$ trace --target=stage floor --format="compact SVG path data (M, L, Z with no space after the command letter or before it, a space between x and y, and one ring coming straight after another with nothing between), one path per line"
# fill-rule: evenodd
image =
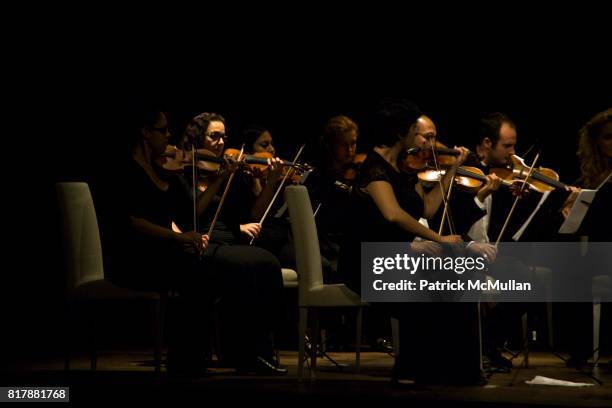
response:
M390 376L393 359L387 353L363 352L361 373L354 373L354 352L329 353L333 359L348 366L340 370L326 359L319 359L315 382L308 378L309 371L305 370L306 379L301 383L297 381L297 352L281 352L281 362L289 367L290 373L285 377L240 376L230 369L212 368L207 376L195 378L169 378L163 368L160 376L155 375L152 368L151 352L122 351L99 353L98 372L88 371L88 355L76 354L72 361L72 370L68 375L64 371L61 357L21 363L2 372L1 386L70 386L71 402L117 402L127 400L136 402L171 401L201 401L222 400L228 402L245 399L262 403L296 402L307 404L373 404L377 407L403 405L409 401L451 406L567 406L612 407L612 373L607 366L596 368L593 373L605 384L577 388L541 385L528 385L524 381L533 379L536 375L576 382L597 383L573 369L566 368L563 362L552 354L541 352L531 352L529 368L514 369L510 374L495 374L485 386L445 386L419 385L406 389L398 389L390 386ZM513 361L516 368L522 361L522 355ZM602 356L602 361L607 362L611 356Z

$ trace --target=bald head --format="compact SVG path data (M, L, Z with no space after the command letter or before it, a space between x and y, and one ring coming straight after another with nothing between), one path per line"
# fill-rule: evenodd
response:
M417 133L423 136L427 139L431 138L431 137L435 138L437 135L437 130L434 122L427 116L423 115L418 118L416 123L417 127L416 129Z

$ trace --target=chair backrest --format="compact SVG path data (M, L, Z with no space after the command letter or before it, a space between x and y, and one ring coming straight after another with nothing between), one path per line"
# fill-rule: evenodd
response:
M307 292L323 285L322 267L318 236L310 199L307 188L301 185L289 186L285 188L285 199L289 210L289 214L295 249L297 270L299 278L298 290L300 294Z
M61 217L61 225L67 272L67 287L69 291L89 281L104 279L102 251L98 226L95 209L89 187L86 183L78 182L56 183L56 191Z

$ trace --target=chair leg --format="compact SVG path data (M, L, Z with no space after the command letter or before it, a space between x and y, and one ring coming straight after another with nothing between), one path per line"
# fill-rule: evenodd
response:
M212 312L211 310L212 315L212 319L211 319L213 327L211 329L213 337L214 350L218 360L220 361L224 361L222 353L221 338L221 320L219 316L219 309L218 305L219 301L217 299L213 305Z
M476 306L477 310L477 316L478 322L477 326L478 330L479 356L479 365L481 373L484 369L483 364L483 341L482 318L482 309L481 302L479 301Z
M526 312L522 317L522 324L523 340L524 344L525 356L524 360L525 368L529 368L529 348L530 342L528 330L528 315Z
M362 328L363 308L360 306L357 313L356 336L356 372L359 373L360 371L360 358L361 344Z
M394 356L396 359L399 357L400 351L399 327L399 320L396 318L391 318L390 321L391 321L392 339L393 350Z
M97 353L96 334L97 327L96 322L97 314L95 310L95 305L89 305L92 309L90 315L88 325L89 323L90 359L90 369L95 372L97 368L97 361L98 357Z
M548 339L549 347L554 350L554 337L553 332L554 334L553 319L553 305L551 302L547 302L546 306L547 310L547 321L548 335L549 335Z
M319 329L320 331L319 322L319 314L317 308L313 308L312 312L312 316L313 320L311 352L312 352L311 357L311 364L310 375L311 381L315 381L316 377L316 369L317 353L317 349L319 341Z
M599 342L600 330L601 308L601 301L598 297L593 300L593 362L596 367L599 360Z
M64 312L64 371L70 371L71 350L72 330L72 325L73 319L71 311L71 304L66 304Z
M299 340L298 365L298 380L301 381L303 380L303 374L305 355L305 340L307 324L308 316L308 308L304 307L300 307L299 310L298 332Z
M161 318L162 308L159 300L154 300L152 303L152 314L153 328L154 350L154 362L155 370L156 374L160 374L161 370L162 340L162 325Z

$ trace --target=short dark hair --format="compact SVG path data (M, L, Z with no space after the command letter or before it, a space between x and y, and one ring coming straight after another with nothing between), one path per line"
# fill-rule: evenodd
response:
M384 98L379 104L376 113L374 123L374 129L375 145L381 145L392 146L402 137L407 134L410 129L416 122L422 113L415 103L406 99L400 98Z
M153 128L160 118L162 114L166 115L165 111L158 108L140 107L126 112L127 118L125 119L127 124L128 129L130 148L134 148L141 140L143 136L142 133L143 129Z
M487 115L481 119L479 132L478 137L478 144L481 144L485 138L489 138L491 141L493 146L497 145L500 135L500 130L504 122L514 129L516 129L516 125L506 114L499 112L495 112Z
M267 128L258 124L250 124L245 126L242 133L243 139L243 143L245 144L245 148L247 152L253 152L253 145L260 136L267 131L269 132L271 131Z

